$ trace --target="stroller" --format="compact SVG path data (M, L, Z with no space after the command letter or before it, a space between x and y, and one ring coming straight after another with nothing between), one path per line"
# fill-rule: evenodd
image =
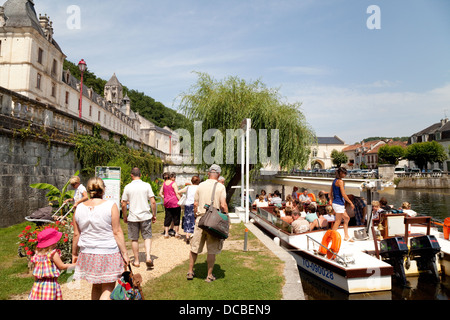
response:
M25 217L25 220L35 223L39 226L45 224L54 223L57 221L62 221L73 211L73 207L64 214L63 208L70 205L68 203L64 203L54 214L51 206L39 209L31 214L30 216Z

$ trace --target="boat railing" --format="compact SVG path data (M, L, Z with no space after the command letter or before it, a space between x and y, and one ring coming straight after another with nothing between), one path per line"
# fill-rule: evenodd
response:
M263 218L282 230L289 233L293 233L293 226L288 223L284 221L268 211L263 209L264 208L258 208L257 213L257 215Z
M316 244L325 249L329 252L333 254L336 258L335 257L336 262L341 264L345 266L346 267L348 267L348 263L346 259L333 251L329 248L323 245L319 242L308 235L306 235L307 239L307 250L310 251L310 242L313 242L313 244ZM318 250L317 253L318 255Z

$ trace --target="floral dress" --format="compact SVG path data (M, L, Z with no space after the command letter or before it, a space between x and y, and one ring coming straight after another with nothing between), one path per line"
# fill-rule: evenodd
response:
M56 249L45 255L40 255L36 254L32 257L31 262L35 264L33 275L36 278L28 298L30 300L62 300L62 295L61 288L58 282L58 278L60 274L59 270L52 260L53 255L57 252L59 253L59 250Z

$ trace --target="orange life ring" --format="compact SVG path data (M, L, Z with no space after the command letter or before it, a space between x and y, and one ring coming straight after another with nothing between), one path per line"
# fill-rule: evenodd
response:
M311 193L310 192L307 196L311 199L312 202L316 202L316 199L315 194Z
M328 230L325 234L322 240L322 244L324 247L320 247L319 252L324 255L326 254L328 259L330 259L334 258L334 254L324 248L325 247L326 247L330 249L336 254L339 252L341 244L341 236L338 231L332 230ZM328 247L331 240L331 243L332 241L331 247Z

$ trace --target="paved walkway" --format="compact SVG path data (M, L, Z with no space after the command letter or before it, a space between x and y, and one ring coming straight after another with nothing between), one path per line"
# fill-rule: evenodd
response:
M281 247L275 244L273 240L264 234L260 229L250 223L245 226L270 250L280 259L285 262L284 276L286 281L283 290L283 300L305 300L305 297L296 261L293 256Z

